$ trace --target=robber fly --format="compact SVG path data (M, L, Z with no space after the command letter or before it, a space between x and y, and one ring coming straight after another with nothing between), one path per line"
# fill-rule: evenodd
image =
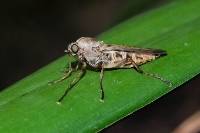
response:
M65 72L63 77L62 77L58 80L53 81L50 83L56 83L62 81L67 78L74 72L78 70L80 70L78 77L73 80L69 85L64 94L59 98L58 103L60 103L67 94L73 87L84 75L88 67L100 70L100 82L101 100L105 99L104 98L104 92L102 82L104 73L104 69L123 68L133 68L138 72L158 79L171 86L171 82L155 74L148 73L143 71L139 66L150 61L154 60L159 57L167 55L166 51L158 49L152 49L146 48L148 49L132 47L118 45L114 45L106 44L102 41L98 41L94 38L88 37L82 37L77 40L77 41L72 43L68 45L68 48L64 51L68 54L76 57L78 62L74 65L70 64L68 69L69 70Z

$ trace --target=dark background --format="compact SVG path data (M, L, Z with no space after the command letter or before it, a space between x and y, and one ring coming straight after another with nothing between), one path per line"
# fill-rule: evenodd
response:
M0 3L0 30L1 28L0 37L0 74L1 72L0 81L0 90L12 84L28 75L59 57L64 55L64 50L67 46L67 43L71 42L82 36L95 36L126 19L132 16L140 14L147 10L150 10L170 1L168 0L83 0L59 0L55 1L51 0L8 0ZM114 132L127 132L148 133L146 132L159 133L170 132L186 118L199 109L200 101L198 85L200 78L195 78L194 80L189 82L178 88L174 91L141 110L108 128L102 131L107 133Z

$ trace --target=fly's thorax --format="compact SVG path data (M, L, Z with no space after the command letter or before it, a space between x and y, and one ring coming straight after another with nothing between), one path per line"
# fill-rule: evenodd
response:
M71 54L73 55L77 55L83 53L93 53L91 52L95 51L95 49L99 47L99 42L94 40L93 38L81 37L83 38L78 39L77 41L70 44L69 44L67 49L66 52Z
M100 42L96 41L96 39L88 37L82 37L76 41L77 44L79 48L84 49L84 51L90 51L90 52L95 48L101 47L99 46L101 45Z
M91 58L95 58L99 56L100 56L101 53L100 50L101 45L100 42L97 41L93 38L86 37L82 37L76 41L77 45L80 49L79 53L83 55L81 56L84 56L85 59L90 60Z

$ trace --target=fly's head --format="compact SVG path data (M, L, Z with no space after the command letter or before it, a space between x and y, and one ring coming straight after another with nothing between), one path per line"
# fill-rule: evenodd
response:
M66 53L73 56L77 56L79 54L80 50L80 49L77 43L76 42L72 42L74 43L69 44L67 49L65 51Z
M71 55L77 58L78 58L79 61L84 61L84 53L83 55L84 52L78 44L77 42L72 42L74 43L69 44L66 50L64 51L69 55Z
M71 55L76 57L80 60L84 60L84 54L85 52L84 47L82 47L81 43L80 43L76 41L77 42L70 43L65 51L68 55Z

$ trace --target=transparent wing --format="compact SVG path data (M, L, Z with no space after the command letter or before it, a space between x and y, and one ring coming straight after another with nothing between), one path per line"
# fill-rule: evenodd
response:
M101 51L112 51L127 52L132 52L140 54L148 54L158 56L162 56L167 55L167 52L165 50L157 49L145 48L131 47L119 45L103 45L103 50Z

